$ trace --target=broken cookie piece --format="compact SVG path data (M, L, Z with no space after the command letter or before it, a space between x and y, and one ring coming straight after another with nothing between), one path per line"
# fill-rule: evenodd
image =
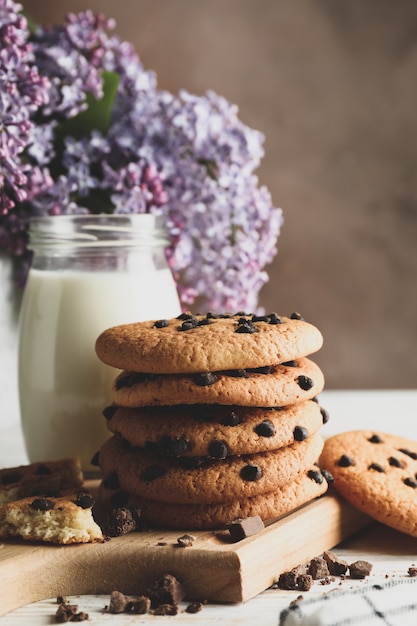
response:
M104 540L101 529L95 521L92 514L92 509L94 501L91 495L84 490L75 492L71 490L22 499L0 506L0 538L20 538L31 541L41 541L59 544L88 543Z

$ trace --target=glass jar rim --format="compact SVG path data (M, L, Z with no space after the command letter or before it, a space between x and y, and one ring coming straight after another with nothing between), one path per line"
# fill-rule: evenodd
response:
M164 216L147 213L138 214L85 214L49 216L35 216L30 218L28 231L29 237L29 249L36 250L43 247L58 247L62 246L79 247L128 246L141 246L145 247L167 245L169 241Z

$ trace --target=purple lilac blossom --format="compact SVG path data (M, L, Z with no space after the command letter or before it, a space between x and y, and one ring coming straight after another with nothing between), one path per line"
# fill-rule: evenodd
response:
M26 23L19 13L22 7L11 0L0 0L0 86L7 96L0 96L0 129L7 129L8 153L0 143L3 166L0 171L1 212L0 223L0 248L23 262L18 267L22 283L29 264L26 229L30 215L53 215L92 212L129 213L153 212L165 216L169 239L167 259L176 280L183 307L222 311L257 311L259 292L268 278L264 267L273 260L282 223L282 211L274 206L268 190L260 184L254 173L264 155L262 134L239 121L237 107L212 91L200 97L181 90L177 96L158 89L155 74L144 69L131 44L108 33L115 27L114 21L88 11L68 15L63 25L47 29L40 27L29 37ZM57 137L63 122L80 114L88 105L87 94L99 100L103 95L103 72L114 72L119 78L108 132L92 129L80 138L67 134L57 144ZM17 90L15 79L18 68L23 79ZM36 125L31 121L36 112Z

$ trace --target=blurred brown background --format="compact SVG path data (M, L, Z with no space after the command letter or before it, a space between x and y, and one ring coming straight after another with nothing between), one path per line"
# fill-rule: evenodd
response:
M275 204L283 207L285 222L279 242L279 253L269 269L270 281L262 291L261 304L268 310L287 315L296 309L322 329L326 346L314 357L324 370L327 388L416 388L417 367L417 2L408 0L166 0L23 0L24 8L38 21L54 23L62 20L65 13L91 9L115 18L119 37L133 42L146 68L156 71L160 88L176 92L182 87L200 95L211 88L238 105L243 122L266 133L266 155L258 175L271 191Z

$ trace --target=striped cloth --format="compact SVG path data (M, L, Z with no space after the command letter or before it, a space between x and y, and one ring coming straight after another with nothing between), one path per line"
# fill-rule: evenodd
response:
M279 626L417 626L417 578L403 578L380 584L369 585L351 590L335 590L319 597L304 599L291 605L280 613Z

